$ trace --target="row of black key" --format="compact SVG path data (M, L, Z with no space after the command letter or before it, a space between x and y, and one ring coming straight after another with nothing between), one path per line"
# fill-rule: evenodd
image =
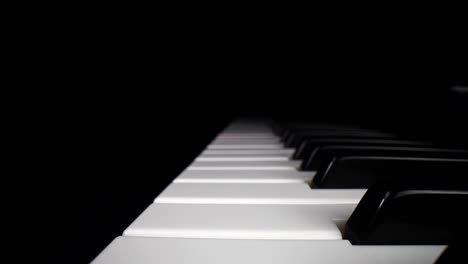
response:
M283 142L299 134L301 148L300 146L293 155L302 158L301 171L318 171L312 184L315 188L366 188L378 181L383 181L399 176L418 174L436 176L443 173L455 176L466 171L466 163L468 159L468 150L439 148L429 143L402 139L390 134L366 129L325 125L308 125L276 126L274 130L280 135ZM366 137L372 133L385 135L388 139L379 139ZM344 134L353 135L343 138Z
M312 170L317 172L311 184L312 188L369 188L345 226L344 237L354 244L449 244L459 240L468 220L465 210L468 206L468 150L437 147L430 143L399 138L395 135L378 131L348 126L316 124L277 124L272 127L276 134L280 136L285 146L297 148L293 158L303 160L301 170ZM448 252L440 260L446 260Z

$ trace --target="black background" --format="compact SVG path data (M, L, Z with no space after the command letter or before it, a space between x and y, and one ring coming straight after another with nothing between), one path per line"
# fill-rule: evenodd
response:
M25 116L17 122L27 125L19 134L26 146L20 150L30 158L26 164L22 163L15 177L23 188L16 197L28 208L23 219L41 259L59 263L88 263L128 226L229 121L238 116L263 116L295 121L352 123L390 131L409 137L422 138L451 146L466 146L466 94L456 94L449 89L454 85L466 85L466 61L458 50L452 49L458 40L447 37L438 40L445 44L442 48L432 35L418 42L410 41L411 32L397 40L382 33L370 38L357 32L335 36L332 30L313 35L296 32L281 37L270 33L266 39L254 29L241 39L225 34L218 38L181 33L183 37L172 38L170 34L152 41L146 32L133 32L136 36L103 41L95 40L108 37L106 30L96 30L96 37L83 39L74 37L63 38L51 48L56 55L52 59L40 49L33 51L31 56L39 56L30 67L44 70L26 78L33 83L52 88L22 95L32 104L26 109L19 109ZM10 214L15 222L17 214ZM25 212L22 205L16 209Z
M313 89L320 84L313 85L309 88L297 89L293 80L290 85L288 79L281 82L266 81L262 90L242 87L242 83L220 87L200 95L198 89L193 87L187 91L180 89L178 94L165 95L160 93L140 94L127 98L127 92L115 100L104 95L95 103L83 105L83 101L62 102L67 106L53 107L34 129L42 131L43 137L36 135L40 143L35 153L40 159L35 176L29 184L40 193L32 200L39 206L34 220L39 230L38 234L47 245L42 251L47 257L63 263L88 263L138 216L179 172L186 167L221 129L235 117L257 115L289 120L352 123L383 129L409 137L430 140L454 146L466 146L465 116L463 99L466 95L452 94L447 86L442 89L428 89L394 90L387 88L345 90L329 88ZM260 77L258 83L265 81ZM383 83L377 82L376 87Z

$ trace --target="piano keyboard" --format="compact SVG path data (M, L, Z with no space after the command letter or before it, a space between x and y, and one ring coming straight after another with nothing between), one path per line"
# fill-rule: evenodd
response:
M414 244L402 245L389 244L369 245L355 245L343 236L345 225L366 193L367 188L317 188L312 181L316 175L325 171L301 171L302 160L291 159L297 148L285 147L282 139L267 123L238 121L231 124L214 139L206 148L154 201L143 213L91 263L98 264L118 264L122 263L143 264L155 263L184 264L252 263L259 264L340 263L435 263L447 245ZM325 132L332 128L320 129Z

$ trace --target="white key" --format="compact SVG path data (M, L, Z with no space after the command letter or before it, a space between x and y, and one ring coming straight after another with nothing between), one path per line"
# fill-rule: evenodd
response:
M224 134L236 134L255 133L272 133L272 129L270 127L266 126L252 126L248 127L247 126L243 127L228 127L221 132Z
M295 151L295 149L289 148L283 148L281 149L268 149L258 150L240 149L236 150L230 149L232 150L213 150L215 149L208 150L204 150L201 154L200 156L232 156L253 155L266 156L264 155L273 156L283 156L290 157Z
M242 171L228 170L223 171L221 170L184 170L179 176L175 178L173 182L190 183L295 183L310 182L315 174L313 171L307 172L292 170L279 170L275 171L255 170L246 170Z
M228 161L224 162L220 161L196 161L191 164L186 170L297 170L302 162L300 161L293 161L289 160L287 161Z
M322 264L390 264L401 263L424 264L434 263L446 246L431 245L423 246L353 246L347 240L337 241L307 241L265 240L227 240L205 239L155 238L129 237L117 237L91 264L153 264L157 263L166 264L291 264L309 264L313 263Z
M224 134L223 133L216 135L213 140L228 141L244 141L253 140L264 141L277 140L281 140L281 137L273 134L268 134L264 133L262 134L254 133L234 134ZM250 138L249 135L253 135Z
M337 225L348 219L356 205L351 204L303 205L231 205L195 204L169 204L153 203L125 230L124 235L129 236L164 237L195 238L238 239L276 239L299 240L342 240L342 235Z
M268 124L267 122L257 122L259 121L253 122L237 122L237 121L229 124L222 132L222 134L227 133L272 133L272 129L271 128Z
M228 144L280 144L281 142L279 138L272 138L268 139L214 139L210 144L214 145L215 144L219 145Z
M258 131L256 130L266 129L271 130L270 126L265 122L257 122L259 121L253 122L238 122L236 121L229 124L229 125L225 127L225 130L251 130Z
M207 146L207 149L281 149L283 148L283 144L279 143L270 143L260 144L262 143L256 144L244 144L226 143L224 144L212 144Z
M360 200L366 191L365 189L312 189L305 183L268 184L262 183L245 184L241 183L172 183L156 198L155 202L160 203L219 204L358 204Z
M289 157L282 155L270 156L272 155L265 156L251 155L247 155L225 156L207 156L201 155L194 160L196 161L288 161Z
M224 132L215 137L218 139L267 139L276 138L278 137L274 134L270 132L260 132L254 133L256 132L244 133L238 133Z

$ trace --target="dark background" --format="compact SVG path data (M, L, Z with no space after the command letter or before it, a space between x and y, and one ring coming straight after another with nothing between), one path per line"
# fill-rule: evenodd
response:
M229 34L220 27L214 37L174 30L171 34L160 35L159 31L144 32L133 29L124 36L120 31L109 33L106 28L93 31L94 36L82 39L74 35L61 37L58 42L48 43L47 49L36 48L30 51L32 62L26 66L43 71L21 77L41 87L52 87L21 95L30 107L16 110L24 112L24 118L16 120L25 127L19 134L26 147L19 150L31 160L18 166L21 170L14 176L20 182L21 192L15 196L24 205L16 208L23 214L11 214L11 219L18 222L17 215L26 214L23 226L31 229L27 236L35 241L20 242L33 244L38 252L37 258L59 263L88 263L131 223L153 200L198 154L222 128L234 118L244 116L262 116L292 121L351 123L401 134L405 137L423 139L455 147L467 146L466 113L466 95L449 90L455 85L467 85L466 59L461 51L464 46L457 38L463 34L439 38L429 31L425 38L414 42L412 29L397 39L377 31L359 32L350 27L348 33L334 30L295 32L283 29L281 37L274 29L266 35L261 27L251 30L241 39Z
M385 84L377 82L374 89L335 89L330 86L318 89L319 84L297 89L293 80L288 79L281 82L267 81L262 91L242 86L242 82L235 85L221 85L218 89L200 94L197 88L186 92L181 89L179 94L165 95L157 93L136 95L127 99L127 92L115 100L104 95L94 103L86 104L79 100L63 101L60 107L54 107L34 129L42 131L44 137L36 135L40 143L34 155L40 155L40 161L34 171L38 172L30 183L39 193L33 200L38 207L34 220L39 228L37 234L47 244L42 251L48 258L61 263L88 263L138 216L180 171L184 169L225 125L238 116L262 116L273 117L283 120L352 123L393 132L406 137L423 139L457 147L466 146L466 104L466 95L449 92L450 83L429 90L423 85L413 88L398 89L382 88Z

